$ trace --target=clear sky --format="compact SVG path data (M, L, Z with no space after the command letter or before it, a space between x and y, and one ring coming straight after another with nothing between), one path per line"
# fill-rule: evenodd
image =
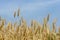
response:
M8 21L12 21L13 23L14 19L13 15L14 11L16 11L19 7L21 11L20 10L20 15L23 16L24 19L26 19L27 23L30 23L31 20L34 19L41 23L43 23L43 18L47 16L49 12L50 16L50 18L49 22L52 26L52 22L54 18L57 18L57 29L59 27L60 23L60 0L0 0L0 16L2 16L4 18Z

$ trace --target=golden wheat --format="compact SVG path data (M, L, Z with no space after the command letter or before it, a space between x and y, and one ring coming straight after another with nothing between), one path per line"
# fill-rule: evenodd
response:
M50 15L48 14L48 16L46 18L44 18L44 22L43 25L38 22L34 20L31 21L31 26L27 26L26 20L23 19L23 18L21 18L21 25L17 25L17 22L15 22L13 25L11 22L8 22L7 26L5 26L5 21L0 18L0 40L60 40L60 27L59 30L58 30L59 32L56 32L56 28L55 27L56 27L56 19L54 19L54 22L52 23L52 26L53 26L52 32L49 28L50 26L48 25L49 17ZM19 13L20 13L20 9L18 9L18 14L17 15L19 16ZM16 12L14 13L14 18L16 16ZM19 21L20 22L20 21ZM5 27L4 27L5 26Z

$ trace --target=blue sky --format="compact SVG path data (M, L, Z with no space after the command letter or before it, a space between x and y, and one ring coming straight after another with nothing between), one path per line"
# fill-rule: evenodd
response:
M7 20L8 21L12 21L13 22L14 21L14 17L13 16L15 10L16 12L19 7L21 11L20 10L20 15L24 17L23 18L28 22L26 23L30 23L31 20L34 19L41 23L43 23L43 18L47 16L49 12L50 16L49 24L53 25L52 24L52 22L54 18L57 18L57 29L60 25L60 0L0 0L0 16L1 16Z

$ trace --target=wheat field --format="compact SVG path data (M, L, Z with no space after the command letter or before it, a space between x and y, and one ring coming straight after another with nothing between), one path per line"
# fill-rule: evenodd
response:
M56 19L54 19L54 21L52 23L52 27L51 31L49 27L51 26L48 24L49 18L50 15L48 13L48 16L43 19L43 24L41 24L34 20L31 21L31 25L29 26L27 26L27 24L25 20L21 17L20 17L21 19L19 22L21 23L16 22L13 24L10 22L7 23L7 25L5 25L6 22L4 18L3 20L0 16L0 40L60 40L60 28L58 28L58 32L56 32ZM20 14L20 10L18 8L18 12L16 16L16 13L15 11L14 14L14 19L17 15L18 16L21 16L18 14Z

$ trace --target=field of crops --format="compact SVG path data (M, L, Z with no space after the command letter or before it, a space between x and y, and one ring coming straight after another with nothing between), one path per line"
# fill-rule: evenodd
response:
M20 23L16 22L13 24L10 22L7 23L9 24L5 24L6 22L6 20L5 20L0 17L0 40L60 40L60 28L58 28L58 32L56 32L56 25L55 27L56 23L56 19L54 19L54 21L52 23L52 27L51 31L49 27L51 26L48 25L49 17L51 15L47 14L49 15L43 19L44 21L43 22L45 23L41 24L34 20L32 20L30 26L27 26L26 22L21 16L20 18L22 19L18 22ZM17 17L18 16L20 16L19 13L20 15L20 10L18 9ZM14 12L14 19L16 16L16 12Z

